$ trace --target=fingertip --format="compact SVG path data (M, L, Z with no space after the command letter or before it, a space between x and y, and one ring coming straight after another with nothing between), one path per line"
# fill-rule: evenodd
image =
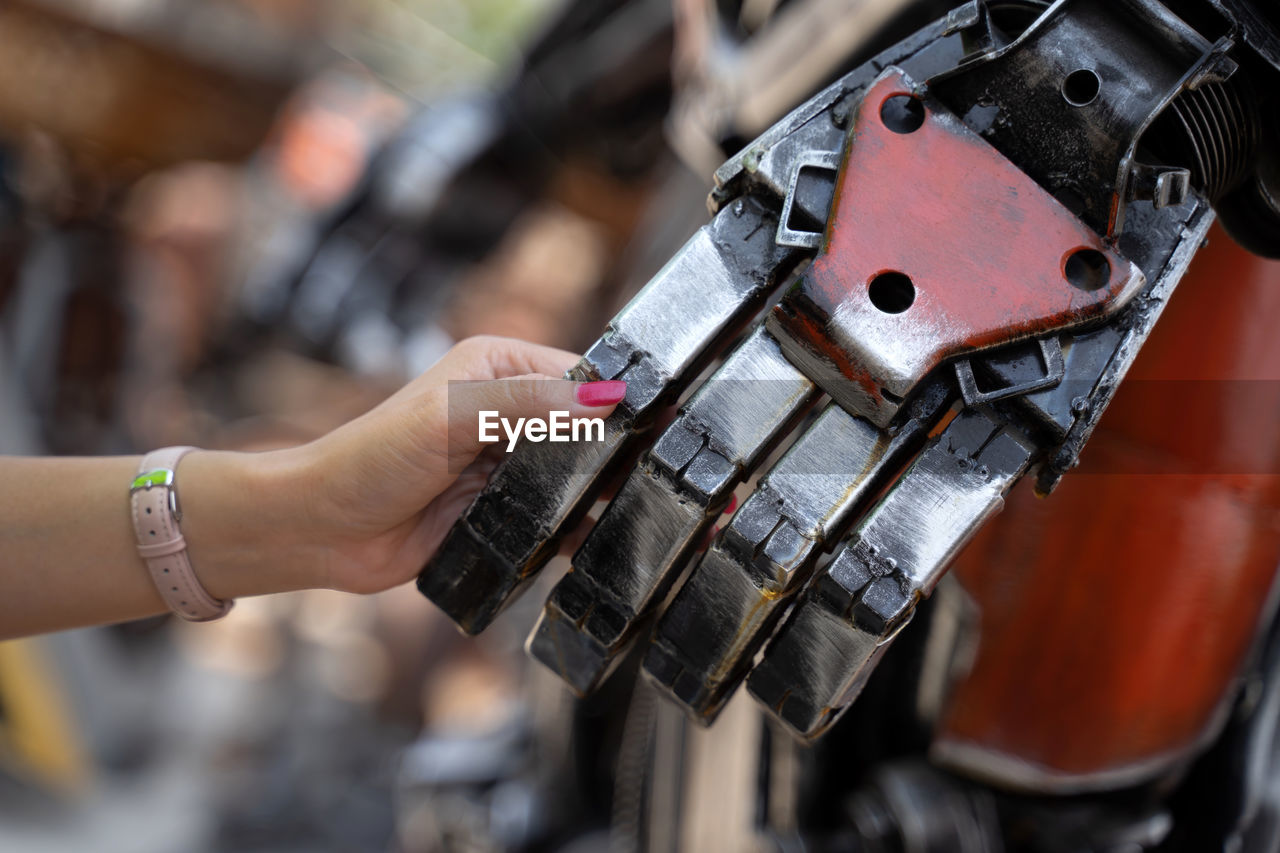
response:
M621 402L626 396L627 382L619 380L605 380L603 381L587 382L578 384L574 391L575 400L578 404L588 407L606 407L613 406Z

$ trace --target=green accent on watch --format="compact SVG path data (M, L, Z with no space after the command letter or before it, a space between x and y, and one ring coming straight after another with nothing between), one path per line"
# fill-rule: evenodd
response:
M166 486L172 483L173 471L166 469L157 469L139 476L131 484L131 490L149 488L153 486Z

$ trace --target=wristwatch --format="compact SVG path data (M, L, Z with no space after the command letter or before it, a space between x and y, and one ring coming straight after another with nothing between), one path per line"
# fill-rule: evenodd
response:
M139 552L161 597L171 610L187 620L198 622L210 621L224 616L234 604L233 600L218 600L208 593L195 575L179 524L182 518L175 473L180 459L196 448L184 446L159 449L144 456L130 488L131 513Z

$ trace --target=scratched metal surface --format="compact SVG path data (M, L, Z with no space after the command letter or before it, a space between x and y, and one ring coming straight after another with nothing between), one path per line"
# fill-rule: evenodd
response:
M712 238L708 228L703 227L610 322L605 338L625 340L644 353L658 376L669 379L679 375L698 358L714 333L728 322L741 304L745 295L739 279ZM676 304L683 306L678 312L670 309Z
M695 567L658 622L644 665L647 676L704 724L713 720L736 688L792 596L808 578L815 561L834 532L850 520L853 512L919 441L948 398L935 386L916 405L916 417L891 434L831 404L764 478Z
M573 569L556 584L526 645L530 654L557 674L580 695L591 691L610 673L626 647L639 620L665 588L673 566L678 565L692 548L706 516L704 507L689 498L672 499L672 491L650 472L640 471L630 476L574 559ZM637 517L645 520L643 524L633 523Z
M758 328L728 359L683 409L677 423L687 431L705 436L707 447L739 466L749 466L756 462L780 429L815 398L815 384L784 358L776 341L762 328Z
M801 106L733 158L716 173L717 190L708 206L716 216L614 321L573 374L580 379L623 378L628 382L628 398L610 421L603 453L555 453L564 446L529 445L516 451L530 457L528 477L508 462L499 468L480 497L450 533L443 548L421 573L418 587L469 633L481 631L554 553L559 538L583 515L609 467L627 457L654 409L678 393L702 360L711 357L728 330L755 309L797 258L797 253L773 244L777 217L749 194L753 189L776 192L786 185L791 167L784 151L818 146L828 149L843 136L847 114L840 111L841 100L856 100L885 65L898 62L922 79L956 64L965 53L962 21L948 19L931 24L850 73ZM478 530L499 529L505 541L494 548ZM703 288L704 269L711 269L712 287Z
M1034 453L1055 473L1068 467L1126 365L1160 306L1149 276L1181 275L1179 263L1149 263L1114 250L968 125L965 98L928 101L923 132L890 135L874 106L891 94L922 95L909 84L954 67L976 6L970 6L851 73L749 145L718 172L710 204L717 217L610 326L579 367L584 378L624 378L629 396L609 424L612 446L600 460L543 457L505 493L500 475L461 552L449 557L500 589L487 597L479 582L459 597L462 624L482 627L517 584L532 575L599 485L566 482L623 459L633 437L719 347L805 249L823 251L789 295L660 437L588 537L569 575L556 587L528 648L581 693L597 685L643 629L728 493L789 427L795 402L826 391L833 399L739 509L658 621L644 664L647 675L704 723L712 720L741 681L779 621L783 622L748 681L752 692L801 738L814 738L834 722L857 694L876 662L974 530L999 507L1004 490L1024 473ZM1051 333L1068 341L1062 389L959 414L895 484L887 480L914 456L956 395L949 376L929 371L953 355L990 359L1017 373L1004 344ZM858 189L835 193L834 218L823 242L783 240L782 232L809 229L822 220L836 183L798 181L802 164L829 170L850 135L856 143L839 180ZM914 279L916 302L902 315L870 303L868 277L899 266ZM1066 280L1065 257L1083 247L1106 256L1111 270L1099 287L1074 289ZM1117 349L1084 358L1062 330L1105 319L1124 334L1081 338ZM878 492L892 485L825 565L818 563ZM1163 211L1140 236L1167 243L1169 222L1189 215ZM740 377L767 376L783 391L746 394L734 389ZM779 203L805 220L783 230L772 213ZM1091 389L1083 407L1060 399L1075 387Z
M570 375L577 379L622 378L628 382L627 397L607 422L604 443L524 443L499 466L484 489L456 523L441 548L419 575L418 587L468 633L482 630L555 553L559 538L582 517L615 461L624 459L633 438L660 405L680 390L699 364L714 353L721 340L758 307L784 272L789 252L772 244L776 221L759 203L743 201L722 212L690 241L622 311ZM682 304L686 310L671 312L671 304Z
M866 420L850 414L835 404L829 404L800 439L762 480L758 492L747 501L734 519L733 528L744 532L744 538L754 542L764 538L750 534L762 523L755 520L756 515L772 504L802 535L819 540L837 526L859 496L857 488L868 468L883 456L890 439Z
M955 355L1093 321L1119 310L1145 283L1141 270L1107 245L1071 212L937 102L922 98L923 124L909 132L896 131L882 118L880 105L893 97L911 97L916 85L898 69L889 69L872 85L858 110L826 233L826 243L804 275L770 315L769 324L789 356L847 408L885 427L896 414L901 402L934 366ZM1074 286L1063 271L1067 256L1082 249L1102 254L1110 265L1110 277L1093 290ZM891 313L875 303L872 281L886 270L908 276L913 296L909 309ZM911 175L911 193L901 193L902 175Z
M739 347L691 399L624 484L574 558L572 570L551 593L545 613L528 644L530 652L580 692L594 686L612 669L612 659L621 654L645 617L666 594L691 552L740 478L816 398L815 386L784 359L775 341L760 328ZM572 645L577 654L565 654L565 646Z
M879 655L909 619L916 602L930 592L953 556L1002 503L1004 492L1023 474L1035 448L1029 439L1002 424L1002 419L969 409L958 416L927 447L846 540L835 558L819 572L765 651L763 659L748 679L748 689L785 724L799 735L811 739L826 730L857 695Z

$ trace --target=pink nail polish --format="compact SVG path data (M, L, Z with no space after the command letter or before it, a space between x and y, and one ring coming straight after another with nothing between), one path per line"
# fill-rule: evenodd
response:
M582 383L576 387L575 398L578 403L585 406L606 406L613 405L622 401L626 393L626 382L617 380Z
M728 515L733 513L737 506L738 500L736 494L731 496L730 501L723 511L723 514Z

